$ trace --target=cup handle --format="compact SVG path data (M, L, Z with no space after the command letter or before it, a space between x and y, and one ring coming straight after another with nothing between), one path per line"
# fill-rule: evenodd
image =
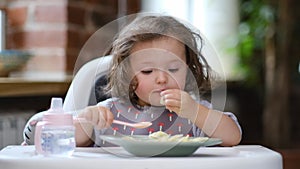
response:
M37 123L36 126L34 140L36 152L40 154L42 154L45 152L42 150L41 141L41 133L42 127L47 123L43 121L41 121Z

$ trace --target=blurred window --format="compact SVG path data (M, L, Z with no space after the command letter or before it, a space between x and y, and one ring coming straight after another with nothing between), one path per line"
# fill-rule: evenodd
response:
M175 0L142 0L142 12L157 12L170 15L187 21L200 30L200 31L209 41L215 49L220 59L219 60L207 58L210 65L225 78L228 80L236 80L241 78L235 69L238 60L237 57L237 52L235 47L237 43L238 35L239 13L238 5L240 1L236 0ZM221 69L220 67L220 63L222 63Z

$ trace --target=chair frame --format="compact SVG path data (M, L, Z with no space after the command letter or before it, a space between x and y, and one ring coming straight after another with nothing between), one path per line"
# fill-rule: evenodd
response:
M63 107L64 111L73 111L80 110L84 108L89 105L98 103L97 102L95 96L94 98L95 92L95 84L98 78L106 74L107 74L108 71L111 65L112 57L111 55L108 56L100 57L89 62L82 66L76 74L73 79L65 97Z

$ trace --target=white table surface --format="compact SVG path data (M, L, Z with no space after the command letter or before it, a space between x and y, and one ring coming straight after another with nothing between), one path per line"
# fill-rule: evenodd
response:
M149 157L145 158L141 157L135 157L126 152L125 150L119 147L99 148L77 148L71 157L45 157L41 155L36 155L34 146L7 146L0 151L0 168L3 169L54 169L58 168L67 169L80 169L84 168L91 169L97 168L106 169L120 169L124 168L133 169L158 169L156 168L165 169L180 169L184 168L189 169L195 168L216 169L283 169L282 157L279 153L259 145L241 145L234 147L209 147L199 148L192 156L186 157Z

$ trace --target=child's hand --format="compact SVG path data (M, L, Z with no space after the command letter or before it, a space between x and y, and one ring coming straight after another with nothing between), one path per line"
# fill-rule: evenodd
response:
M174 112L179 116L181 117L191 119L189 120L194 121L198 111L198 104L187 92L177 89L169 89L162 92L161 91L161 96L163 97L166 108Z
M80 118L84 118L98 129L101 129L109 127L112 124L114 117L112 113L109 109L105 108L106 107L99 106L95 105L97 106L90 106L85 108L78 116Z

